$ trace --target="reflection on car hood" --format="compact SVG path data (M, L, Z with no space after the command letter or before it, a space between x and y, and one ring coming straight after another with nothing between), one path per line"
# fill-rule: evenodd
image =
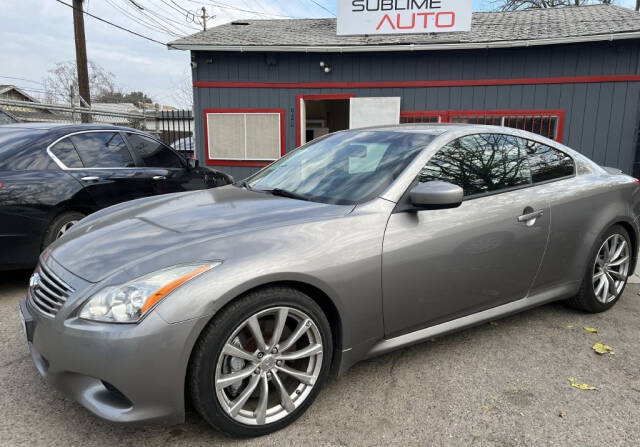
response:
M49 255L71 272L88 281L97 282L103 279L110 273L136 260L172 246L182 246L195 241L227 236L239 232L254 231L264 228L290 225L306 221L336 217L347 214L352 207L325 204L296 200L243 189L230 185L225 187L193 192L166 195L122 204L100 212L96 217L90 216L62 239L54 244Z

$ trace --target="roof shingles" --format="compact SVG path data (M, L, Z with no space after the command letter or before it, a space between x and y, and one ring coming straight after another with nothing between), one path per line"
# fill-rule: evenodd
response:
M191 46L206 47L214 50L218 47L267 47L271 46L304 47L343 47L369 45L421 45L451 43L495 43L519 40L539 41L553 39L614 35L640 31L640 13L635 11L611 5L595 5L590 6L527 10L508 12L483 12L473 13L471 30L466 32L399 35L336 36L336 19L289 19L267 20L244 20L239 24L226 24L170 42L169 46L184 48Z

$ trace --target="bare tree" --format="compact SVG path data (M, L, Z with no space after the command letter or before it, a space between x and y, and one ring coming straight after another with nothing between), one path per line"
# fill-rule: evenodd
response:
M174 85L172 97L178 107L190 110L193 108L193 89L191 73L190 69L185 69L182 76L178 80L174 80Z
M70 60L62 62L56 63L54 67L48 71L48 76L43 82L45 89L45 101L53 103L58 102L65 103L70 102L72 91L74 96L78 96L78 83L76 66L75 61ZM92 61L88 61L90 93L92 97L99 97L111 94L118 91L114 75Z
M527 9L541 9L562 7L571 6L584 6L592 4L611 4L613 0L496 0L492 2L497 10L504 11L511 11ZM640 6L640 0L636 0L636 7Z

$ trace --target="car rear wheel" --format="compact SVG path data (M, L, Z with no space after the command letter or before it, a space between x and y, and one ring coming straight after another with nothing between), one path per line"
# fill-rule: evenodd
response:
M69 212L65 212L57 216L50 225L45 234L43 242L43 249L64 235L70 228L86 216L81 213L73 211Z
M632 257L632 246L627 232L621 225L614 225L599 238L592 251L583 282L578 295L567 301L571 306L585 311L595 313L607 310L613 306L619 299L626 285L628 277L631 273L630 269Z
M306 295L294 289L275 287L253 292L230 304L213 319L201 335L195 347L190 364L188 383L190 397L195 408L214 428L234 436L259 436L281 429L294 421L309 407L327 378L332 358L332 339L330 327L326 317L318 305Z

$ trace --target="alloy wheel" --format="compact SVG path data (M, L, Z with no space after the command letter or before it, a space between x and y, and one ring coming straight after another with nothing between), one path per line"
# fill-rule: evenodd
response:
M630 265L629 246L625 238L619 234L613 234L604 241L599 250L594 263L593 272L593 289L597 300L604 304L609 303L615 299L622 290L626 282Z
M71 220L62 225L62 226L58 231L56 235L56 240L63 236L69 229L77 223L78 223L78 220Z
M289 415L306 400L317 381L321 370L323 345L321 335L315 323L306 313L292 307L279 306L260 311L241 323L227 340L218 359L215 372L214 384L218 401L225 412L235 421L249 425L262 425L275 422Z

